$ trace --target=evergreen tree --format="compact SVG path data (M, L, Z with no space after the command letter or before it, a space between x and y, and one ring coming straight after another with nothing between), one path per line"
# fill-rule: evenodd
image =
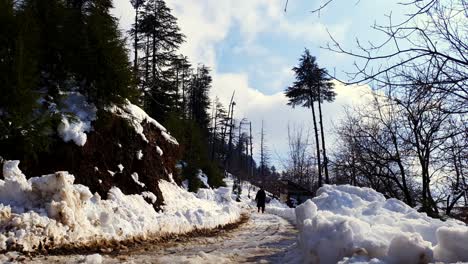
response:
M138 50L141 48L139 44L139 20L140 16L139 15L140 7L144 6L145 0L130 0L131 3L135 10L135 20L133 26L130 31L130 33L134 38L133 49L134 47L134 59L133 64L134 78L137 82L139 78L138 59Z
M118 29L117 20L110 15L112 0L28 0L22 1L0 0L0 66L0 80L1 84L0 99L0 154L6 158L23 160L23 164L31 162L38 153L48 150L49 146L55 142L57 125L61 117L61 98L66 92L78 90L100 109L110 104L123 102L124 98L132 99L136 91L132 79L124 41Z
M90 100L98 105L107 105L113 103L122 103L124 98L132 100L136 95L136 91L132 81L132 74L125 47L125 42L118 29L118 20L110 14L110 9L113 7L112 0L93 0L86 5L85 12L87 15L85 19L86 29L88 40L87 60L86 68L83 69L86 82L85 88L85 92Z
M0 22L2 26L0 30L0 82L2 83L0 93L0 156L9 159L19 159L30 158L34 159L38 152L46 150L49 144L48 139L52 120L51 114L42 112L39 102L40 95L39 90L39 78L40 74L38 69L39 57L39 30L37 21L34 15L34 8L28 0L15 9L13 0L0 0Z
M145 40L143 44L145 48L144 67L144 75L141 86L145 96L145 102L146 110L155 117L162 119L168 115L168 111L174 107L174 101L178 101L174 92L176 89L173 85L169 84L171 75L165 72L170 65L172 60L175 58L174 53L183 41L184 37L177 24L177 19L171 14L171 10L163 0L149 0L144 5L141 15L141 21L139 25L138 31L143 35Z
M309 50L306 49L304 53L299 60L299 65L292 69L295 73L296 79L292 86L288 87L285 92L286 95L289 99L288 105L296 106L301 105L305 107L311 108L312 112L314 128L317 157L319 181L319 186L323 185L322 168L320 151L319 136L317 126L315 110L315 102L318 102L319 108L320 125L322 138L322 144L324 156L324 162L326 174L326 182L329 182L325 147L325 143L322 120L321 103L324 101L333 101L336 95L333 90L333 84L327 76L326 70L318 67L315 57L310 54Z
M193 75L191 87L189 89L189 104L190 118L196 122L204 131L207 136L210 119L208 111L210 105L209 92L211 88L212 79L209 68L204 65L198 65L197 72Z

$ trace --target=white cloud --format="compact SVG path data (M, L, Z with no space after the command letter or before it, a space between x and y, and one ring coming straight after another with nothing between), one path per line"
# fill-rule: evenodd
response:
M302 124L308 127L312 128L312 119L310 109L298 107L294 109L287 105L287 99L282 91L272 95L266 95L249 86L248 77L246 73L239 73L235 74L218 74L212 86L216 87L211 94L218 97L224 105L228 105L232 93L235 89L235 99L236 105L234 117L240 119L245 117L253 123L254 136L256 136L258 142L261 121L264 120L267 142L270 148L272 159L275 165L280 165L276 153L282 156L287 153L287 127L288 123L295 124ZM335 139L333 133L333 123L336 123L344 117L343 107L361 103L367 98L365 95L369 95L371 90L369 86L345 86L337 82L334 90L338 93L335 102L331 103L327 103L323 105L324 123L326 138L329 146L333 145ZM254 147L258 150L258 144Z
M172 8L182 32L187 36L187 41L181 46L181 53L188 56L194 64L199 63L204 63L213 69L213 86L212 95L220 98L224 105L228 105L231 94L235 89L236 93L235 99L237 103L235 117L240 118L245 117L253 122L254 135L258 138L261 120L264 119L268 143L272 152L272 158L276 159L274 151L284 155L287 150L287 122L311 125L310 109L299 108L293 109L287 105L287 99L281 91L292 78L291 65L287 65L283 59L270 54L267 58L268 49L257 40L260 33L278 34L283 37L318 44L327 40L328 36L325 25L312 19L299 20L293 21L283 12L284 0L206 0L202 1L194 0L166 0L168 6ZM247 65L244 73L222 73L217 70L217 45L224 41L235 26L241 34L241 42L234 44L235 51L240 56L256 55L266 57L263 63L265 67L258 69L257 73L271 76L272 83L270 91L274 94L267 95L249 85L249 78L255 78L247 73ZM340 117L343 105L360 101L361 97L360 92L369 90L369 87L357 87L353 88L337 85L336 89L338 96L335 103L324 105L326 133L328 137L331 130L331 121ZM116 8L113 13L120 19L121 27L125 29L129 28L133 21L134 11L128 0L115 0ZM346 23L332 25L328 27L335 37L339 39L343 38L346 33L348 27Z

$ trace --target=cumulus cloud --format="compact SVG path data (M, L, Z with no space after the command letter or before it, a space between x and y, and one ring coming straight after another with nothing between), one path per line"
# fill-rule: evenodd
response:
M313 43L318 45L328 39L327 28L336 39L341 39L345 36L349 23L341 23L325 25L310 18L298 20L288 17L288 13L283 12L284 0L206 0L202 1L192 0L166 0L169 7L173 9L173 14L177 17L180 28L187 37L187 41L182 46L180 52L190 58L193 64L203 63L212 68L213 82L212 97L217 96L227 106L232 93L235 89L236 110L235 117L239 119L245 117L253 122L254 135L259 139L260 122L264 119L268 142L274 161L277 154L285 155L287 151L287 123L311 125L311 115L309 109L298 108L294 109L286 105L287 100L282 91L293 79L292 66L287 64L282 58L270 53L267 47L258 40L260 34L271 34L306 43ZM240 33L240 39L233 47L233 52L239 56L264 56L263 67L258 67L253 71L248 71L248 65L236 72L219 72L217 64L218 51L216 46L225 41L234 28ZM338 96L334 103L324 105L326 136L331 140L332 121L339 119L343 112L343 105L359 102L362 98L362 93L369 91L369 87L348 87L338 84L336 88ZM128 0L116 0L114 15L119 18L122 29L128 29L133 22L134 12ZM271 78L271 84L266 94L253 87L249 78ZM278 165L278 161L273 162Z
M256 137L258 142L261 123L264 120L267 144L269 147L271 156L273 163L277 166L281 165L281 159L284 158L288 151L287 140L287 128L288 124L294 125L299 124L311 129L313 128L311 110L306 108L299 107L293 108L287 105L288 100L282 91L271 95L267 95L249 86L248 75L245 73L230 73L228 74L218 74L212 85L217 88L212 90L212 97L217 96L224 105L228 105L232 92L235 91L235 97L236 105L234 117L240 119L244 117L253 122L254 137ZM334 87L337 94L336 100L332 103L324 103L323 108L325 133L328 146L334 145L335 137L333 134L334 124L338 123L340 119L344 118L344 107L360 104L369 98L371 90L369 86L346 86L336 82ZM254 146L258 150L258 143Z

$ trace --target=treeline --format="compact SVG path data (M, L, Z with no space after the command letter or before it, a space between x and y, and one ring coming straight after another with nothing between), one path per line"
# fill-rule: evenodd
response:
M188 180L190 190L195 190L202 186L197 176L200 169L207 175L211 186L218 186L223 185L224 171L228 171L240 178L246 179L256 175L256 166L253 156L253 141L251 123L244 119L240 120L235 118L235 99L234 94L227 108L221 104L217 98L210 100L209 93L213 83L209 68L202 64L194 65L182 54L178 50L181 44L185 41L185 37L178 26L176 17L172 15L171 10L163 0L136 0L131 2L135 10L134 24L129 32L133 45L133 72L138 88L141 92L140 102L148 113L162 122L178 140L182 148L183 154L181 164L183 177Z
M202 185L197 176L201 170L208 175L210 185L219 186L223 184L223 171L228 170L245 179L257 175L257 167L254 161L251 125L247 134L247 120L235 120L234 97L227 109L217 100L210 100L209 93L213 83L209 67L202 64L193 65L179 50L180 45L186 40L177 23L177 19L163 0L131 0L135 11L134 24L129 32L119 32L118 20L110 14L113 4L112 0L0 0L0 80L2 84L0 95L0 156L7 159L33 160L39 155L47 155L58 141L57 128L64 116L77 119L64 111L63 97L72 92L82 94L88 102L94 104L98 111L97 122L105 122L99 115L107 106L123 104L127 99L143 108L148 114L164 124L179 141L182 155L180 164L183 178L189 180L189 188L194 191ZM132 43L133 49L128 49L126 43Z
M22 1L8 0L0 0L0 7L0 90L0 155L9 159L34 159L39 153L49 151L54 139L56 128L61 119L61 97L65 92L75 91L85 95L89 102L93 103L100 109L108 105L122 103L125 97L134 101L138 95L126 51L124 38L119 31L117 21L109 12L112 7L112 0L26 0Z

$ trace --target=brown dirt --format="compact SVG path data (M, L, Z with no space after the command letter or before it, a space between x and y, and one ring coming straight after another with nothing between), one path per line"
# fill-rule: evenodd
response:
M134 251L140 251L148 246L155 247L167 247L178 243L187 242L193 239L201 237L214 237L231 232L247 222L249 219L249 215L243 213L240 218L236 222L224 225L211 229L196 229L190 232L183 234L153 234L146 237L139 236L129 239L120 241L114 240L100 240L98 239L85 244L78 245L74 244L63 245L55 247L48 245L44 247L41 246L36 252L23 252L26 256L31 257L42 255L54 255L58 256L69 255L74 255L78 254L82 255L96 253L116 256L122 253L130 253ZM16 250L21 252L21 248Z
M54 144L52 153L40 155L38 160L29 160L21 161L20 166L26 176L34 176L48 174L58 171L68 171L75 176L75 183L82 184L89 187L92 193L96 192L105 198L110 188L114 186L120 188L124 194L139 194L146 190L153 193L158 197L154 206L158 211L163 203L163 197L158 185L159 180L169 180L169 174L173 173L175 181L181 183L177 178L176 163L179 158L179 147L165 140L158 128L149 123L144 124L144 133L149 142L145 142L134 130L129 124L127 120L107 112L100 111L98 121L93 124L94 130L87 134L87 142L82 148L71 142L65 143L58 138ZM130 175L134 172L138 173L140 182L144 182L145 188L134 182ZM136 154L141 149L144 158L138 160ZM157 151L157 145L164 151L161 157ZM121 173L118 168L119 163L123 165L124 169ZM115 172L114 177L107 171Z

